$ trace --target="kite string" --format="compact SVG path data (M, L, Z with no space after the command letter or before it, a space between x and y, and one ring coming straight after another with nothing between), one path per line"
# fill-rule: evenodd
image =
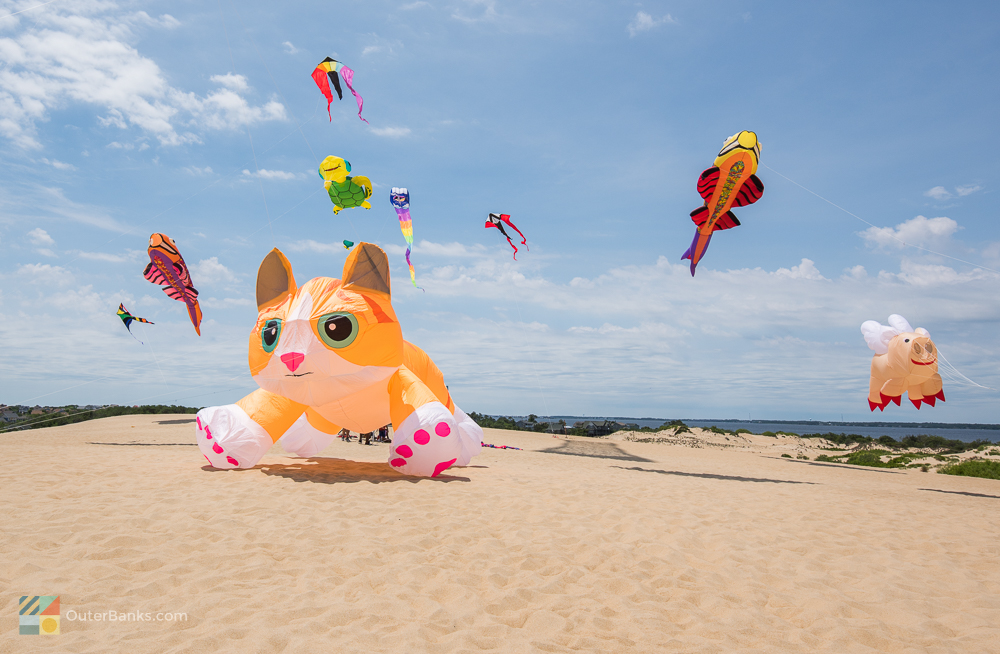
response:
M529 355L531 358L534 376L539 392L539 394L542 398L547 417L550 415L547 401L547 397L542 389L542 387L538 373L538 366L532 349L529 349ZM526 335L526 326L521 315L519 298L515 295L515 307L522 325L522 333Z
M0 16L0 20L20 14L38 8L42 7L57 1L58 0L50 0L46 2L3 16Z
M996 389L984 386L973 381L960 372L954 365L949 362L939 348L937 349L938 357L945 365L939 367L939 371L944 372L949 377L951 381L958 383L963 380L971 385L988 390L995 391Z
M253 157L258 184L262 195L265 211L268 221L272 238L272 243L276 246L276 241L270 216L258 163L253 142L251 133L249 129L249 124L245 124L245 128L249 141ZM228 29L226 25L224 12L222 7L221 0L219 0L219 6L227 44L227 48L231 58L233 74L238 75L235 63L235 60L228 35Z
M248 38L256 51L260 60L272 82L278 94L284 103L287 110L295 123L307 146L314 158L318 166L320 161L312 148L297 119L290 109L290 105L282 93L265 60L252 37L250 32L243 20L235 4L230 0L230 4L234 12L244 29Z
M802 189L873 228L880 230L887 229L874 224L855 214L777 171L765 164L761 163L760 165ZM915 248L925 252L949 259L991 272L1000 275L999 271L977 264L932 250L924 247L907 242L890 233L889 237L905 246Z
M145 327L141 327L143 334L144 338L146 338L149 343L149 351L160 374L162 379L165 386L169 386L167 379L161 368L159 364L150 340L148 334L146 334Z

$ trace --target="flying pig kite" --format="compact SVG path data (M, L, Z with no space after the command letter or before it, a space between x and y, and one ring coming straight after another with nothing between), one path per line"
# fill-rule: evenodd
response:
M891 401L900 406L902 392L907 392L909 399L918 410L923 402L935 407L936 400L945 401L941 376L938 372L937 351L926 329L921 328L913 329L906 319L899 315L895 314L888 317L889 326L885 326L876 321L866 321L861 326L862 333L870 349L875 351L871 366L870 389L868 399L871 412L877 407L882 411Z
M411 249L413 242L413 234L412 221L409 210L409 196L407 188L402 188L392 187L390 195L390 201L398 216L400 223L400 228L403 236L408 245L405 254L405 258L408 265L412 284L415 288L419 288L415 282L415 270L410 259Z
M344 99L338 76L338 72L350 91L356 99L358 107L358 115L360 119L367 123L369 122L361 116L363 105L363 99L352 86L354 71L342 63L327 56L314 70L311 76L327 100L328 106L328 114L332 123L332 115L329 110L332 102L332 92L330 87L331 83L340 100Z
M190 320L199 336L202 314L198 300L198 292L193 286L188 268L174 242L166 234L155 233L150 236L148 251L150 262L145 269L143 275L148 281L163 287L163 291L171 298L186 303Z
M117 312L118 316L122 321L132 336L138 340L132 332L130 327L132 322L139 322L147 324L155 324L148 320L140 317L134 316L125 308L121 302Z
M324 187L334 205L333 211L336 215L341 209L359 206L368 209L372 209L368 199L372 194L372 183L367 177L363 176L350 177L351 167L350 163L342 158L330 155L326 157L319 166L319 175L324 181Z
M691 260L690 269L693 277L697 265L704 255L715 231L733 228L741 224L731 209L755 203L763 195L764 185L755 174L758 166L761 145L754 132L742 131L726 139L712 167L703 171L696 186L705 203L689 215L697 226L694 238L691 245L681 258Z
M518 234L522 236L522 243L527 249L525 237L511 220L508 214L489 213L485 228L497 228L507 239L514 251L513 257L515 261L518 250L511 239L511 238L504 229L503 224L506 224L515 230Z

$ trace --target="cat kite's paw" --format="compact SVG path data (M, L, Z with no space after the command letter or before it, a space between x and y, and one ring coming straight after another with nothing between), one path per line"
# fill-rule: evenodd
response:
M337 434L329 434L319 430L312 426L304 412L278 441L279 445L288 452L301 457L313 457L332 443Z
M399 425L395 426L389 459L390 466L403 474L428 477L435 477L454 464L462 456L463 450L459 427L450 411L441 402L431 402L418 408Z
M484 434L481 427L459 408L456 405L454 417L458 426L462 447L462 452L455 464L457 466L464 466L468 465L472 458L481 452Z
M221 469L248 468L254 467L273 444L272 439L262 427L256 423L236 404L217 407L211 407L200 410L196 417L197 434L196 438L199 448L212 467Z

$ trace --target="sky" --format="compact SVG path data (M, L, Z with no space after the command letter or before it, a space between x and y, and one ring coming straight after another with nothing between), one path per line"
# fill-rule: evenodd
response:
M1000 5L988 1L949 6L927 2L507 2L497 0L241 3L0 0L0 339L0 403L227 405L256 388L247 368L247 338L255 322L254 282L261 259L276 246L289 256L299 284L315 276L340 277L347 253L340 241L374 241L390 255L394 307L406 338L426 350L441 368L459 407L490 414L841 420L872 419L866 400L871 356L859 324L898 313L927 330L951 365L976 384L945 378L946 403L918 411L907 402L874 416L889 421L1000 422L1000 228L995 207ZM716 235L694 278L680 258L695 232L688 214L701 204L695 183L728 136L746 128L760 136L763 198L736 211L743 225ZM205 316L198 338L183 307L141 277L152 232L170 234L190 266ZM344 157L375 185L371 210L351 208L335 216L316 169L328 154ZM348 92L327 111L310 73L328 55L353 68L367 125ZM410 188L418 291L409 284L402 236L387 194L393 185ZM529 240L515 260L505 238L484 226L488 212L507 212ZM135 325L136 341L115 315L119 302L156 325Z

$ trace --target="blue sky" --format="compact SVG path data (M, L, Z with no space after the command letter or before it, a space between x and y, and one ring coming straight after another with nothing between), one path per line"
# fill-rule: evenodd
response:
M953 366L986 387L999 388L1000 235L995 206L1000 9L994 4L736 2L438 2L296 3L279 11L264 3L25 2L1 2L0 27L0 333L9 356L0 357L0 401L10 403L180 403L200 406L232 402L255 387L246 368L246 338L254 322L253 289L258 262L275 245L288 254L299 280L341 274L345 239L379 242L391 256L395 307L407 338L426 349L443 370L460 407L491 413L814 419L865 419L869 356L858 326L898 312L928 331ZM701 203L694 184L725 138L744 128L759 133L765 195L758 204L737 210L743 226L717 235L693 280L679 258L695 230L687 214ZM182 306L142 279L147 237L156 230L173 236L192 269L205 314L202 338L195 337ZM930 410L891 407L878 419L1000 422L996 392L946 380L947 403ZM315 168L328 153L344 157L376 184L372 210L350 209L334 217ZM352 67L370 125L358 120L353 97L332 103L332 123L309 73L329 54ZM423 293L409 286L398 222L386 196L393 185L410 188L416 243L412 257ZM488 211L508 212L529 240L514 262L505 239L482 225ZM133 341L114 315L119 302L158 324L137 330L147 345ZM869 226L785 178L862 217Z

